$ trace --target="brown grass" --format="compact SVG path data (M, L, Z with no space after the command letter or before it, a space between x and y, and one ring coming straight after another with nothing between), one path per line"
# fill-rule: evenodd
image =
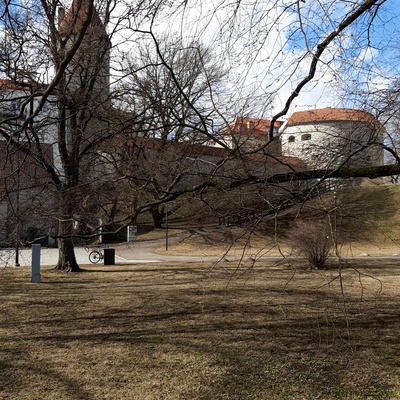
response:
M197 234L187 235L187 231L179 230L173 231L169 236L173 239L175 235L179 237L185 237L176 241L171 240L167 252L164 243L153 250L157 254L166 255L211 256L220 256L224 255L229 258L235 259L242 258L246 259L251 258L287 256L296 253L296 249L293 249L288 240L284 238L278 238L259 233L249 233L245 228L210 228L196 231ZM367 255L376 257L387 256L395 256L400 254L400 240L378 239L370 237L370 239L364 238L360 240L347 242L338 244L338 252L342 257L349 258L363 256ZM335 256L336 252L334 248L330 253ZM154 235L160 236L160 230Z
M292 265L266 264L239 266L230 262L214 266L205 264L138 265L105 267L88 265L87 272L79 274L58 273L49 268L42 268L42 283L30 284L30 271L26 268L3 268L0 273L1 310L0 315L0 399L139 399L309 399L400 399L400 328L398 287L400 283L400 270L397 264L361 264L345 267L340 282L337 268L325 271L313 271Z
M190 234L189 231L177 231L171 235L171 241L166 252L164 244L155 249L155 253L164 255L213 256L221 257L224 256L237 259L241 257L245 259L251 257L258 258L268 256L280 256L283 254L288 254L291 250L285 241L278 241L274 237L258 232L253 232L245 228L235 227L220 227L222 226L198 229ZM181 238L174 241L174 234Z
M247 229L238 227L211 226L199 227L191 231L193 234L183 240L175 242L171 241L167 253L163 244L155 251L159 254L190 255L205 256L220 256L225 253L228 258L244 258L266 256L278 256L282 254L291 254L293 250L290 245L291 231L296 218L304 219L307 224L317 220L327 223L329 214L332 230L334 219L339 244L338 251L344 257L353 257L367 254L373 256L391 256L400 254L400 231L398 227L400 223L400 185L375 185L351 188L346 187L338 191L336 200L334 200L334 192L329 192L320 197L306 202L281 216L276 220L271 217L252 231L255 226L250 225ZM160 239L165 237L165 230L158 230L139 236L139 240ZM186 234L186 230L170 229L169 236Z

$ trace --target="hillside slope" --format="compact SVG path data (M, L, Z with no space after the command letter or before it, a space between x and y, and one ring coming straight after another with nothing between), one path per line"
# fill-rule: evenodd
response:
M295 210L291 210L290 215L286 217L284 223L279 223L283 228L278 234L290 239L290 228L294 220L300 218L310 224L320 221L330 221L333 233L336 232L342 255L347 256L364 254L377 255L392 255L400 252L400 185L372 185L366 186L345 187L336 192L330 191L315 199L308 201Z
M343 188L336 193L332 191L298 206L274 218L272 216L258 225L255 230L252 224L247 226L199 225L193 229L189 229L192 233L179 243L170 246L169 253L205 255L229 254L234 256L269 255L277 255L292 252L290 242L291 230L298 218L304 220L311 224L323 220L330 220L332 228L336 230L340 254L345 257L365 255L378 256L391 256L400 254L400 185L372 185ZM158 250L162 253L163 249Z
M340 221L340 226L343 231L348 233L356 239L363 240L380 240L385 242L400 241L400 185L378 185L376 186L368 186L345 190L338 194L338 213Z

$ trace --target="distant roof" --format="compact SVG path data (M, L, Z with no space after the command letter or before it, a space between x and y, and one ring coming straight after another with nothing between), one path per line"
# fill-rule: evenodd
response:
M375 124L378 122L375 117L371 114L365 111L345 108L325 108L321 109L318 109L303 111L294 112L288 120L286 126L301 124L304 124L320 122L349 121L358 122L363 122Z
M0 89L4 89L17 90L27 91L40 92L40 90L45 90L46 86L33 81L27 82L17 82L10 80L4 79L0 79Z
M271 121L264 119L253 118L245 117L237 117L231 125L232 133L255 137L268 135L271 124ZM273 124L275 129L279 129L281 125L281 122L277 121Z

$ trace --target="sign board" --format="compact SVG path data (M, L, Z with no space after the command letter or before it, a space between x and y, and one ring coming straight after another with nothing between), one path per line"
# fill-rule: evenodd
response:
M137 226L128 226L127 229L127 241L129 242L136 241L137 239Z

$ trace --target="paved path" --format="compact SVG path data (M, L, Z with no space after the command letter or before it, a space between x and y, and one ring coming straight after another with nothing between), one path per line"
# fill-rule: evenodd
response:
M185 256L163 255L154 254L153 249L160 247L163 243L162 239L161 240L139 242L141 241L108 246L115 249L115 264L157 263L162 262L187 262L218 261L218 257ZM56 265L58 258L58 249L54 248L49 248L41 247L40 265ZM15 249L0 249L0 266L15 266L16 260L16 254ZM19 262L20 266L31 266L32 252L31 248L19 249ZM75 247L75 254L78 264L83 265L90 264L88 251L83 247Z
M159 240L145 241L140 241L110 245L110 248L115 248L115 264L120 265L128 264L151 263L174 262L205 262L203 261L213 262L220 261L220 257L192 256L160 255L154 253L154 249L162 247L165 243L164 239ZM55 266L58 260L58 249L41 247L41 265ZM0 249L0 267L9 266L15 266L16 257L14 249ZM31 259L32 249L28 248L19 250L19 262L20 266L31 266ZM76 258L79 265L91 264L88 257L88 251L82 247L76 247L75 252ZM399 261L400 256L372 257L366 256L351 258L354 259L372 259L377 260L381 259L387 261L391 259ZM264 257L269 261L280 261L283 257ZM182 240L182 236L175 239L171 237L171 243L175 240Z

